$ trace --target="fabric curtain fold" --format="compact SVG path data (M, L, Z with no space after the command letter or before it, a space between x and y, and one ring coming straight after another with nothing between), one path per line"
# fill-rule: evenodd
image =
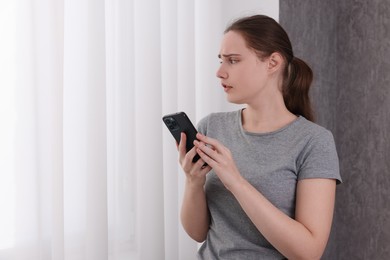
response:
M249 11L267 13L271 4L274 14L278 12L278 2L269 0L259 3L252 1L241 3L217 1L212 3L207 1L141 0L7 0L0 3L0 33L5 38L1 40L0 79L0 209L0 259L12 260L35 259L39 260L168 259L196 259L197 244L186 235L180 224L179 212L184 180L184 175L177 163L177 153L174 140L162 122L162 115L184 110L195 123L209 112L231 110L235 106L227 105L215 74L218 64L217 55L226 17L236 17Z

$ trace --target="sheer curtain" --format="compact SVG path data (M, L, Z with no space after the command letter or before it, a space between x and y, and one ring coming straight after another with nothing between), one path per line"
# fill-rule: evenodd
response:
M114 0L2 0L0 4L0 117L0 259L65 259L69 260L88 259L94 260L105 259L194 259L198 244L189 239L182 229L178 218L184 179L177 162L177 154L173 139L163 125L161 118L163 114L184 110L195 123L209 112L232 110L238 108L227 104L215 75L218 64L217 54L223 29L230 19L249 13L262 13L278 18L278 1L231 1Z

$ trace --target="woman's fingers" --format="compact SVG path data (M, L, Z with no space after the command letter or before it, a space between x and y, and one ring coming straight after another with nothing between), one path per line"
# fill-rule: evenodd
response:
M179 161L181 165L184 170L189 170L192 168L193 160L193 159L197 153L196 152L196 147L194 147L190 150L187 153L186 148L186 137L185 133L181 133L181 137L180 142L178 146L179 154Z
M185 133L182 132L180 138L180 142L178 146L179 155L180 161L181 162L184 158L186 154L186 137Z
M222 158L223 154L221 151L223 148L224 150L224 146L220 145L219 143L213 142L215 145L210 146L208 142L207 145L203 141L199 141L195 140L194 143L195 146L207 156L217 162L220 162ZM197 151L200 156L198 149Z
M199 149L209 156L210 157L212 157L212 152L216 152L215 151L208 147L207 147L205 143L197 141L196 139L194 142L194 144L198 151L198 149Z
M206 164L204 160L201 157L194 165L194 169L197 170L201 170L201 172L207 172L212 168L207 164ZM206 169L209 168L209 170Z
M216 161L211 158L210 156L205 153L199 148L197 148L197 152L200 156L202 160L206 163L207 163L208 167L212 167L211 168L215 166Z
M222 145L215 139L208 137L199 133L196 136L198 140L207 144L208 144L212 145L216 150L220 149Z

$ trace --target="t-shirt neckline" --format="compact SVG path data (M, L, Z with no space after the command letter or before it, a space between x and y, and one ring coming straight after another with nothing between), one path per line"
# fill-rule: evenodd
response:
M283 132L299 122L300 121L304 119L305 118L300 115L298 115L296 119L281 128L274 131L261 133L251 132L248 131L243 128L242 119L242 111L246 108L243 108L237 111L238 121L239 127L241 132L246 135L257 136L266 136L275 135L281 132Z

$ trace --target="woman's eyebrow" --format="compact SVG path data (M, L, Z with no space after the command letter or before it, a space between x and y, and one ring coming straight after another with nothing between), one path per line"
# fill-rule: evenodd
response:
M234 56L242 56L239 54L221 54L223 55L219 54L218 53L218 58L221 59L223 57L228 58Z

